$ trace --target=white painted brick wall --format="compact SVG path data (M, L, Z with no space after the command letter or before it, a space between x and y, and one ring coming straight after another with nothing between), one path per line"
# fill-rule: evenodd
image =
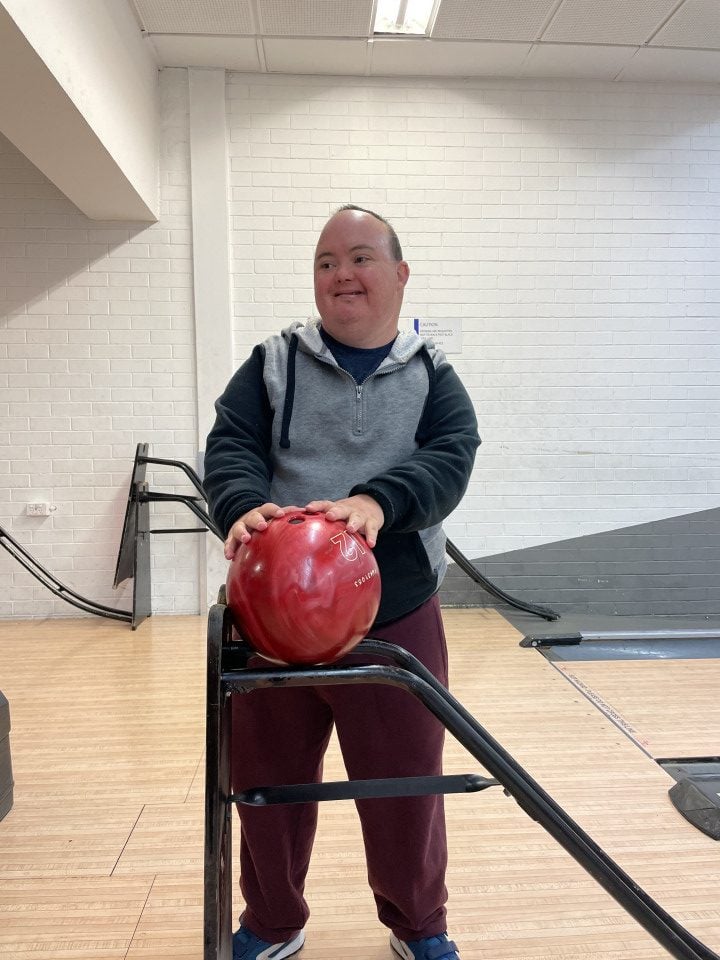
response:
M78 593L110 606L130 608L130 583L113 592L112 582L136 443L149 441L152 456L196 461L191 241L189 215L186 72L166 71L162 74L163 122L160 164L161 218L155 226L90 222L8 142L0 137L0 412L0 524L53 574ZM152 538L153 612L189 613L198 611L196 535ZM80 612L48 591L4 551L0 549L0 617L75 616ZM180 506L152 504L153 526L196 526L194 517ZM157 467L147 470L151 489L194 493L179 472ZM26 502L46 500L57 508L50 518L25 517Z
M450 535L473 557L717 506L719 490L720 350L718 239L720 95L714 87L546 82L423 81L230 75L228 85L229 172L235 356L240 363L255 342L293 319L313 315L311 261L316 235L330 211L346 201L373 207L395 222L412 269L404 316L462 319L464 351L456 364L476 403L484 442L468 494L449 524ZM186 76L182 70L164 70L160 222L152 226L89 222L8 143L0 139L0 481L0 522L69 586L103 603L129 606L129 591L110 589L135 444L149 440L153 455L195 462L195 391ZM153 538L154 611L189 613L198 609L197 541L188 535ZM76 615L0 550L0 616ZM196 525L185 509L154 504L155 526ZM173 470L156 468L149 473L153 489L193 492ZM26 501L49 499L59 508L48 520L24 517Z
M720 347L718 239L720 224L720 95L714 87L547 82L420 81L232 75L228 91L236 359L241 362L255 342L287 323L314 314L310 261L317 233L331 210L348 201L373 208L393 220L412 270L404 308L405 317L461 318L464 338L463 357L453 358L476 404L484 442L467 496L447 526L451 537L474 557L717 506L720 459Z

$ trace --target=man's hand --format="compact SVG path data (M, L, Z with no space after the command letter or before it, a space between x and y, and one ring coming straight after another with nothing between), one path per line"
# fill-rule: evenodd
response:
M294 506L281 507L273 503L266 503L249 511L237 520L233 525L224 544L224 554L227 560L232 560L241 544L249 542L252 531L261 531L266 529L270 519L284 516L287 512L301 509Z
M377 535L384 523L384 512L378 503L371 496L361 494L334 501L326 500L312 501L306 505L305 510L316 513L324 513L329 520L345 520L348 531L362 533L371 548L375 547L377 540Z

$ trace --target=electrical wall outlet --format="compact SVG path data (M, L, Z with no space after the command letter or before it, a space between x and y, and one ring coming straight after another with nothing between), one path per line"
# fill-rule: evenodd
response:
M46 502L35 502L26 504L26 515L34 517L45 517L49 516L52 510L51 505Z

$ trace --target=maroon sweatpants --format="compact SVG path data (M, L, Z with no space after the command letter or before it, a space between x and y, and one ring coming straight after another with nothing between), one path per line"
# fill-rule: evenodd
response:
M334 722L349 779L434 775L441 774L444 728L419 701L405 690L370 683L357 685L267 689L233 695L233 738L232 785L235 792L258 786L313 782L321 779L323 758ZM369 883L375 897L379 919L402 940L415 940L445 931L447 848L443 796L423 797L361 800L356 803L363 831ZM240 805L241 833L241 890L247 906L242 920L257 936L272 943L287 940L305 926L310 912L303 893L317 822L317 804L307 803L254 808ZM400 645L415 655L443 684L447 685L447 653L439 603L436 595L405 617L385 627L373 629L372 636Z

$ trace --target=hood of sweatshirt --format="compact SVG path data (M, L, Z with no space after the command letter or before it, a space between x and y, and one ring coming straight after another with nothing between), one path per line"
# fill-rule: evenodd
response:
M319 319L311 319L305 322L295 321L281 331L281 336L288 344L287 375L282 421L280 446L287 449L290 445L289 432L295 393L295 357L298 349L309 355L321 358L330 363L337 364L332 353L323 340L320 331L321 323ZM400 330L390 351L375 372L383 372L394 366L401 366L408 362L418 352L423 351L423 359L428 370L431 390L434 377L434 366L428 350L435 352L433 341L426 340L413 331L404 331Z

